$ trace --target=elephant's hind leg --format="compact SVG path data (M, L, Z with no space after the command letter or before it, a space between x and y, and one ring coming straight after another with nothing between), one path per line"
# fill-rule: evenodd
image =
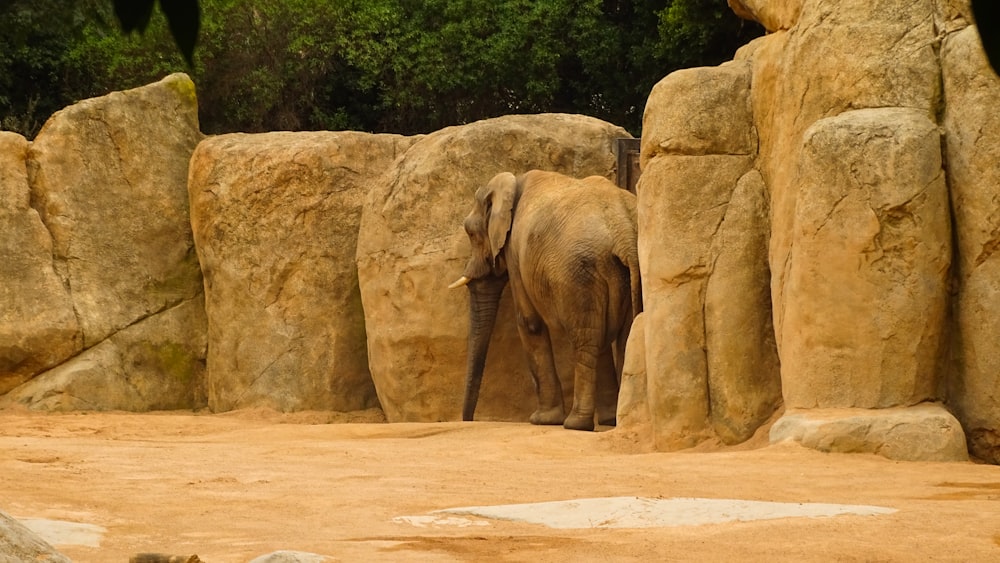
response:
M576 430L593 430L595 426L594 416L595 412L595 401L597 362L599 355L597 346L589 343L581 344L579 339L574 338L574 355L575 359L574 376L574 399L572 408L564 423L564 428Z
M598 424L608 426L616 426L617 403L619 388L619 384L613 351L613 347L609 345L598 357L596 389L596 408Z
M556 371L549 332L546 326L537 317L518 315L518 329L521 340L527 352L530 370L535 384L538 401L538 407L529 419L532 424L541 425L556 425L564 423L565 415L562 390Z

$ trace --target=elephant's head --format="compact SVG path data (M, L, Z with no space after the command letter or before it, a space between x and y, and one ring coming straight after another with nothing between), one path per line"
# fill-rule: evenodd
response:
M501 295L507 281L507 265L502 251L508 237L518 194L518 180L512 173L500 173L476 192L474 208L465 220L464 227L471 243L471 255L462 276L448 287L453 288L468 286L470 315L466 385L463 409L463 420L472 420L476 406L488 347L495 321Z
M462 286L472 281L491 276L499 277L506 274L506 266L502 252L512 224L513 210L517 193L517 178L509 172L496 175L489 183L476 191L474 208L464 221L464 227L471 243L471 255L461 278L452 284L451 288Z

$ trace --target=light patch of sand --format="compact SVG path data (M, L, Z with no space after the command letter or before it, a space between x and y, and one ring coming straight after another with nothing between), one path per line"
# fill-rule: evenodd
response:
M608 528L640 528L690 526L731 522L803 517L813 518L846 515L870 516L895 513L896 509L876 506L815 503L768 502L732 499L614 497L577 499L561 501L491 506L460 507L435 511L428 517L402 517L401 521L408 521L414 525L467 526L475 522L449 515L472 516L490 519L532 523L559 529ZM435 517L436 513L450 516Z
M18 518L19 522L50 544L54 546L69 546L100 547L100 540L106 532L105 528L92 524L37 518Z

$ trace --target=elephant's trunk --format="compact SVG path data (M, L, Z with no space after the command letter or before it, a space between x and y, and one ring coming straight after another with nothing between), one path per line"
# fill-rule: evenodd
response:
M469 290L469 327L466 383L463 407L463 421L472 421L477 404L486 357L498 310L500 298L507 281L506 276L501 277L491 277L473 280L467 286Z

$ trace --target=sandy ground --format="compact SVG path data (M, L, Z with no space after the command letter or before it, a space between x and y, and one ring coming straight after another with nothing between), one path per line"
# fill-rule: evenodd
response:
M105 528L98 547L59 545L60 552L80 562L124 562L139 551L194 555L209 563L243 562L277 550L298 550L351 561L1000 561L1000 467L971 463L897 463L876 456L824 454L789 444L770 446L761 438L742 448L676 453L639 453L616 432L583 433L511 423L376 424L374 412L334 420L333 415L317 413L287 415L258 411L220 415L91 413L48 415L0 411L0 508L13 516L85 523ZM761 500L781 502L862 504L897 509L893 514L780 519L638 529L560 529L520 522L481 520L474 525L414 524L400 516L419 516L454 507L628 496Z

